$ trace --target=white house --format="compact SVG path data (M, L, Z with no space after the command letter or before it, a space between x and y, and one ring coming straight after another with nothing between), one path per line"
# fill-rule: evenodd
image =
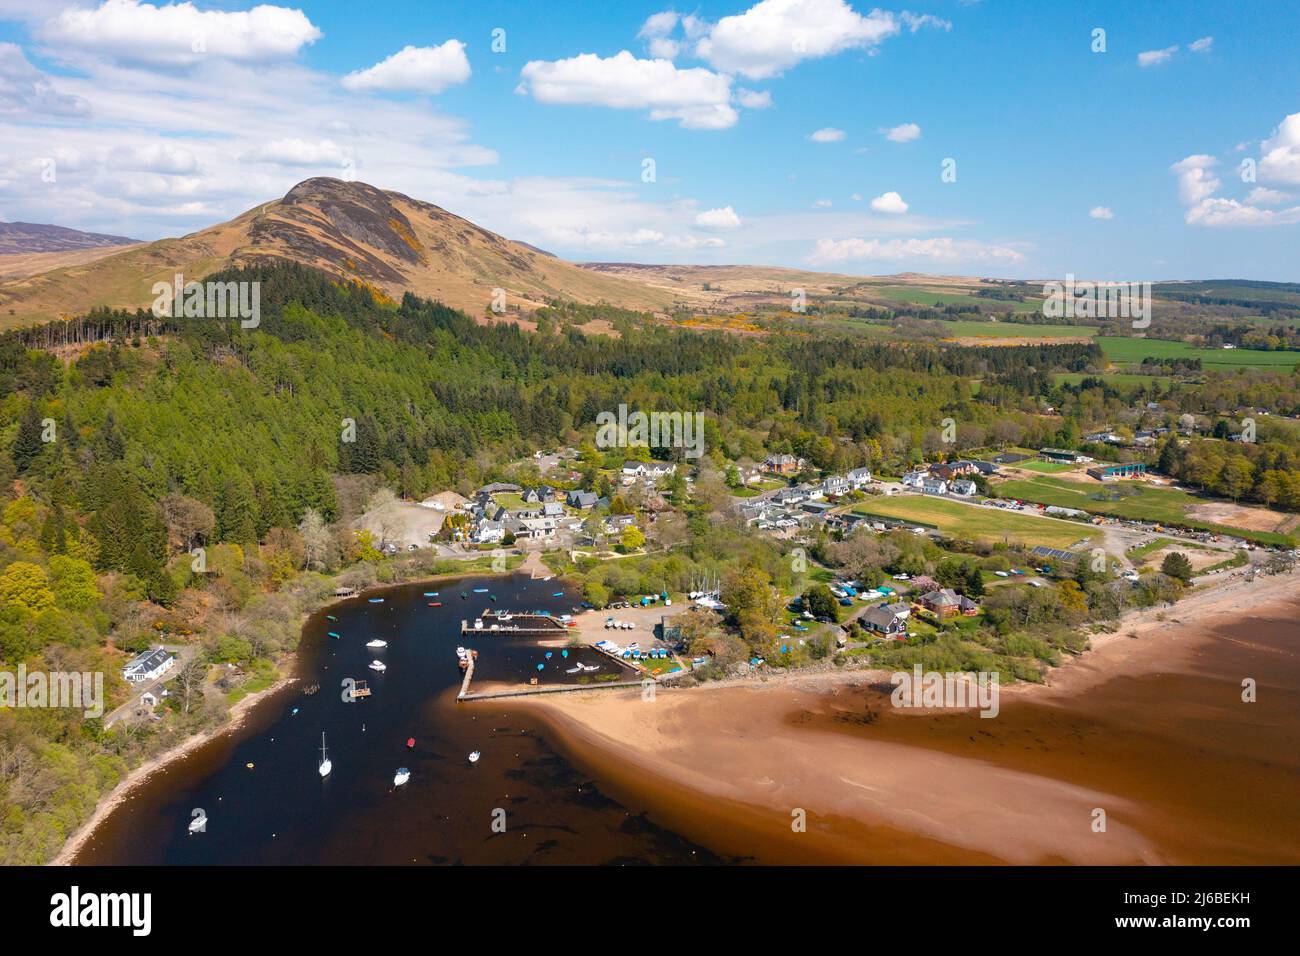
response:
M831 496L839 496L847 493L850 489L850 484L849 479L843 476L835 475L831 475L824 480L821 487L825 494Z
M131 660L123 669L123 678L131 683L147 683L159 678L175 665L176 657L160 647L156 649L144 651Z
M500 522L486 518L482 518L474 532L473 540L478 543L499 543L504 539L505 531L504 525Z
M947 482L940 478L930 477L927 476L922 483L922 490L925 494L940 495L946 494L948 490Z
M977 491L977 487L975 483L967 479L956 479L949 485L949 490L952 494L967 497L973 496Z
M848 471L847 480L853 489L861 489L870 483L872 479L871 473L868 468L859 468Z
M909 471L902 476L901 483L905 486L920 489L928 477L927 472L917 471Z

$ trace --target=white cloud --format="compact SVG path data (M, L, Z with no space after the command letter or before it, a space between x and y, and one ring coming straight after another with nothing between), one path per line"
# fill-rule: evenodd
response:
M706 210L695 216L695 225L701 228L716 230L729 230L739 228L742 223L740 218L735 212L732 206L728 206Z
M761 79L780 73L805 59L825 57L850 49L872 50L884 40L900 32L899 20L890 12L874 10L866 16L859 15L843 0L762 0L743 13L722 18L696 45L696 54L719 70L741 74L751 79Z
M1214 157L1203 154L1197 154L1188 157L1171 166L1171 171L1178 176L1180 200L1187 206L1192 206L1215 193L1221 185L1219 178L1211 170L1218 162Z
M241 158L247 161L272 163L285 166L309 167L330 166L341 167L351 159L350 153L332 139L309 140L294 138L282 138L273 140L244 154Z
M324 35L300 10L263 4L244 12L201 11L188 1L157 6L137 0L106 0L94 8L69 7L37 29L39 38L59 48L72 49L97 57L103 56L131 62L180 65L191 64L209 56L244 62L264 62L294 57L303 46L311 44Z
M1189 50L1196 53L1203 53L1212 51L1214 39L1212 36L1206 36L1189 43Z
M190 150L167 143L162 143L149 146L118 146L109 153L108 161L111 166L120 169L153 172L171 175L187 175L198 171L198 164L195 156Z
M1110 220L1114 218L1114 214L1111 208L1104 206L1095 206L1088 211L1091 218L1102 220Z
M465 45L461 40L449 39L439 46L418 48L409 45L368 69L352 72L342 78L341 83L347 89L354 91L399 91L436 94L450 86L464 83L471 76L471 67L465 52Z
M925 261L931 263L986 262L1021 262L1025 256L1010 246L989 244L974 240L957 240L947 237L929 238L870 240L852 238L836 240L824 238L818 240L809 261L821 264L861 260L889 262Z
M872 199L870 203L870 208L877 212L896 215L905 213L909 207L902 199L899 193L895 191L889 191Z
M883 128L881 131L885 138L896 143L904 143L913 141L921 137L921 129L917 123L905 123L889 128Z
M763 109L771 106L772 102L770 91L758 91L742 88L736 88L736 100L739 105L748 109Z
M1252 205L1263 206L1277 205L1292 199L1291 195L1280 191L1264 187L1256 187L1247 195L1247 202Z
M702 68L680 69L667 59L641 60L625 50L612 57L584 54L556 61L530 61L522 68L519 92L530 92L537 101L550 104L591 105L628 109L648 109L652 120L677 119L683 127L695 129L721 129L733 126L739 117L731 104L731 77Z
M813 205L814 208L830 208L833 204L832 200L824 198L814 200Z
M808 136L810 140L817 143L829 143L841 141L845 138L845 134L843 130L831 127L826 127L815 131Z
M1171 170L1178 178L1180 200L1186 208L1185 217L1186 224L1210 227L1262 226L1287 225L1300 222L1300 206L1274 210L1260 208L1261 205L1273 205L1290 200L1289 196L1276 191L1257 187L1249 193L1245 202L1215 195L1224 184L1212 170L1218 161L1209 155L1197 154L1186 158L1171 166ZM1296 130L1285 130L1286 120L1269 142L1283 140ZM1280 165L1286 170L1285 160L1279 160ZM1300 113L1286 119L1300 118Z
M1174 45L1163 49L1146 51L1140 52L1137 56L1138 65L1143 68L1160 65L1170 60L1179 49L1178 45Z
M58 92L49 78L29 62L20 47L12 43L0 42L0 115L24 111L57 116L80 116L90 112L90 104L83 98Z
M1261 144L1262 156L1259 165L1260 176L1268 181L1290 184L1300 184L1300 111L1287 116L1269 138L1265 139Z

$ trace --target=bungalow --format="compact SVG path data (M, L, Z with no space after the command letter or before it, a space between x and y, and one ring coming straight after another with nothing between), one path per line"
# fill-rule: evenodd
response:
M888 637L904 637L906 632L905 618L899 616L888 606L883 605L867 609L858 619L864 628L868 631Z
M567 499L566 503L570 506L584 510L588 510L596 506L599 497L594 492L575 490L570 490L567 495Z
M804 469L806 465L805 459L787 454L769 455L763 462L763 470L780 475L791 475L796 474Z
M922 482L922 493L936 495L945 495L948 491L948 483L941 478L926 476Z
M798 486L798 489L804 492L805 496L808 500L819 500L826 496L822 485L814 483L805 483Z
M966 616L972 616L978 613L979 605L965 596L959 594L948 587L921 595L918 600L921 605L941 618L945 618L959 615Z
M125 665L123 672L124 679L131 683L146 683L158 679L175 665L176 657L160 647L142 652Z
M839 496L847 493L850 489L850 483L849 479L843 476L833 475L826 478L822 484L822 489L825 494L829 496Z
M970 480L960 478L951 482L949 489L952 494L965 497L969 497L975 495L978 489L976 483Z
M998 474L998 466L992 462L980 460L973 460L972 463L979 473L987 476Z
M863 468L853 469L848 472L847 479L851 487L855 490L863 488L871 482L872 478L870 468Z

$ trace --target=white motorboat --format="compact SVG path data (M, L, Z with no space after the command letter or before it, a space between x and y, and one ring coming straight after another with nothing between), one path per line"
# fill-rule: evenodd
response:
M386 671L386 665L382 662L378 660L374 660L370 663L369 668L378 672L382 672Z
M387 646L387 642L380 639L375 639L370 641L365 645L369 648L382 648Z
M322 734L321 760L318 767L319 775L323 778L328 776L332 769L332 763L328 757L326 746L325 733Z
M393 781L394 786L401 786L408 782L410 775L410 769L402 767L404 768L398 768L394 776Z
M481 756L480 752L476 750L472 752L468 755L468 759L470 763L477 763Z

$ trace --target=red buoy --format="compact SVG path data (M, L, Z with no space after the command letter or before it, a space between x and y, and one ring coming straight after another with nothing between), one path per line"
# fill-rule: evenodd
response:
M408 749L412 749L415 745L415 738L412 737L407 739L406 745Z

